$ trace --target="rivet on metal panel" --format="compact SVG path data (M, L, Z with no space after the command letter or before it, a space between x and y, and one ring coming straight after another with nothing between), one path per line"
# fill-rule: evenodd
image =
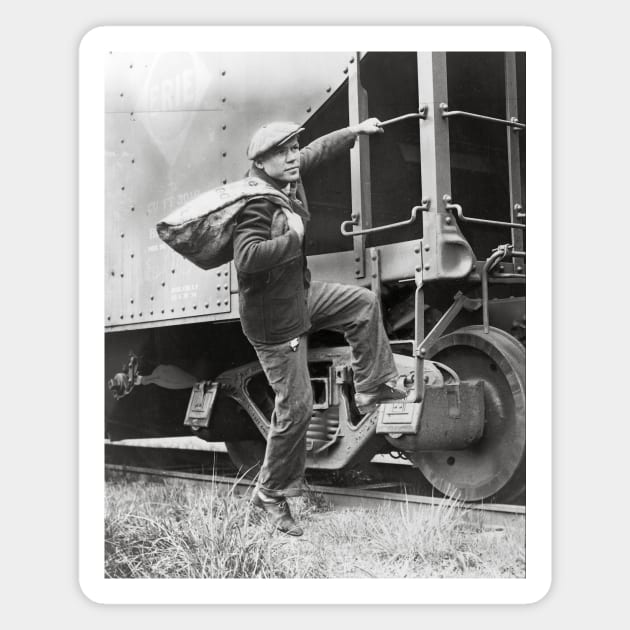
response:
M133 68L133 64L130 64L129 67L131 70Z
M227 126L227 124L226 126L225 124L221 126L222 130L226 130Z
M421 267L420 266L416 266L415 269L416 273L417 272L421 271Z
M134 212L135 211L135 207L131 207L131 212Z
M306 108L306 112L309 113L313 110L312 109L310 106Z
M110 321L111 321L111 316L107 316L107 320Z
M451 217L446 217L445 219L445 223L448 225L450 225L452 221Z
M425 265L424 269L428 271L429 269L430 271L430 265Z
M229 286L230 285L226 284L225 283L224 288L226 291L229 290Z
M354 57L352 57L349 59L349 63L352 63L350 64L354 63Z
M130 112L130 117L133 118L134 112L132 112L134 111Z
M357 256L354 258L355 262L359 262L360 261L360 257Z
M132 314L129 316L132 318L134 318L134 315Z
M226 300L225 302L224 302L225 307L226 306L230 303Z
M355 269L355 275L360 275L361 273L361 271L357 269L356 271Z
M204 305L206 309L209 308L209 304L208 303L204 303L206 304Z
M330 93L332 89L331 86L329 86L326 88L326 92L329 93Z
M185 311L185 307L182 307L182 311Z
M197 306L195 305L193 305L193 309L196 310L197 308Z
M135 164L135 159L131 159L131 164Z
M217 291L220 291L221 289L221 285L217 285Z
M217 302L217 306L221 306L221 302L219 299Z
M225 271L224 274L226 277L230 274L229 273L228 271Z
M223 185L227 184L227 179L222 179L222 184L225 184Z
M172 269L171 272L173 275L175 273L175 269Z
M220 100L224 103L226 102L226 98L224 97Z
M139 315L141 318L142 316L142 312L139 312L138 316Z
M150 300L153 301L154 300L154 296L150 296Z
M226 71L225 70L221 72L221 76L225 76L226 75Z
M226 152L222 152L222 157L226 157L227 155L227 153Z
M414 253L416 253L416 254L420 252L420 248L418 247L414 247Z
M124 238L125 234L124 236L124 233L121 233L120 237L121 235L121 238Z
M130 256L132 258L134 258L134 253L131 253Z
M131 299L130 302L132 305L134 303L134 299Z
M173 308L171 308L171 312L174 313L175 311L175 309Z
M164 288L166 283L164 282L163 282L161 284Z
M425 249L426 252L430 251L430 247L429 245L425 245L424 249Z
M343 73L346 74L348 73L348 67L346 67L345 69L344 67Z
M124 95L121 91L120 96L122 99L124 96Z
M123 139L120 140L121 144L124 144L125 140Z
M121 320L125 318L124 317L122 314L120 317Z
M120 276L122 279L124 277L124 273L121 273Z
M221 276L222 272L220 271L218 271L217 274L219 276Z
M111 271L111 275L114 276L115 276L115 271Z
M124 191L125 189L125 188L123 185L121 188L121 191Z
M521 273L523 271L523 267L521 266L517 266L516 269L517 273Z
M150 311L150 312L151 317L154 313L154 311Z
M164 314L165 312L165 311L163 308L161 311L161 314Z

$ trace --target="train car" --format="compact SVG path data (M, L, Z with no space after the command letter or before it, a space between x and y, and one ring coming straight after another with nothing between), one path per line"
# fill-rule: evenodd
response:
M237 466L253 470L261 459L273 409L273 394L239 323L237 278L232 262L203 271L160 241L155 227L167 214L204 192L243 178L248 168L245 149L254 130L269 120L291 120L303 126L302 146L328 132L373 116L381 121L385 133L359 137L352 151L326 164L304 179L312 219L305 239L312 278L367 286L377 294L408 400L382 405L364 416L354 406L349 350L342 335L320 331L309 338L309 361L315 405L307 439L309 469L341 470L369 461L375 454L395 452L408 458L437 491L467 501L513 501L525 494L525 53L512 52L166 53L116 53L106 59L106 194L105 431L107 439L189 435L224 443Z

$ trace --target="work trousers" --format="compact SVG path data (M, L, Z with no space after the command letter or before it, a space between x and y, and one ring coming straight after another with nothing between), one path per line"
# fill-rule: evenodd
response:
M297 348L288 341L280 344L268 344L252 343L269 383L275 394L275 406L267 441L265 457L260 474L259 487L266 495L277 497L302 495L306 455L306 436L312 413L312 393L307 358L307 334L299 338ZM387 336L383 326L378 300L374 293L364 288L334 283L312 282L308 294L308 308L312 326L310 332L320 329L342 332L351 348L351 362L356 392L365 392L397 377L397 371Z

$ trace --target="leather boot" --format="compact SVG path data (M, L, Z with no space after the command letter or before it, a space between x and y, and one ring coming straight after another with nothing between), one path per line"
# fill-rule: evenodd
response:
M292 536L301 536L304 530L296 524L291 514L289 506L286 498L272 498L262 497L260 491L256 491L252 501L253 505L262 509L267 513L270 519L278 530Z
M407 396L407 392L391 386L386 383L383 383L373 390L367 392L355 393L355 403L360 413L365 414L372 411L380 403L395 400L405 399Z

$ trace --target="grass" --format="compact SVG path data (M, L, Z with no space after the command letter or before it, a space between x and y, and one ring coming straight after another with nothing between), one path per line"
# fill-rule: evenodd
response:
M292 513L305 528L304 537L296 538L275 532L258 509L250 507L247 497L238 497L233 490L221 496L207 484L178 484L141 481L125 482L107 481L105 497L105 576L111 578L361 578L412 577L525 577L524 524L502 528L488 528L467 521L459 510L447 505L436 506L425 517L408 509L348 510L331 510L321 495L313 495L291 500Z

